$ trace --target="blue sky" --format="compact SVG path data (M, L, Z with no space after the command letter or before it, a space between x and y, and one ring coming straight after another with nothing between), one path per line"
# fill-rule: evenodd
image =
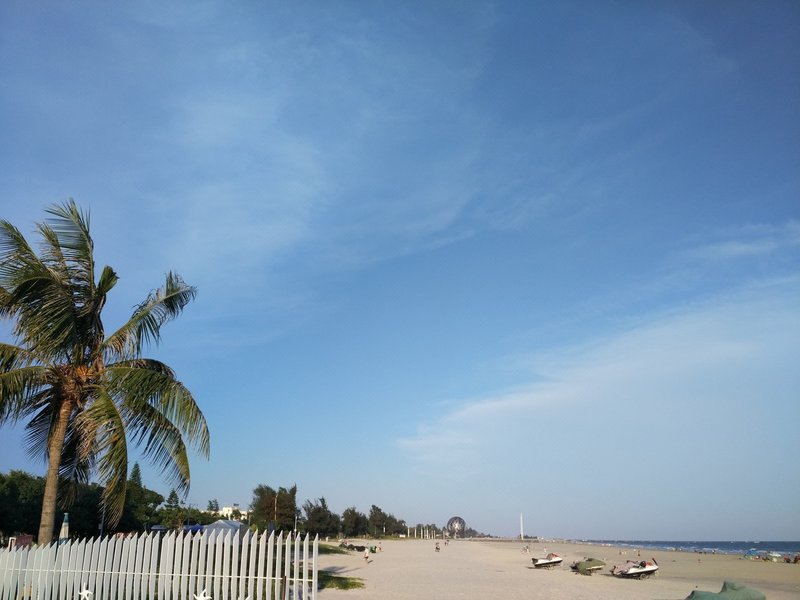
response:
M113 266L122 277L105 310L106 329L114 329L171 268L200 289L198 298L150 353L172 365L204 409L213 436L211 461L194 460L190 503L248 504L255 485L297 486L301 500L324 496L335 511L378 505L408 522L443 523L456 513L481 532L514 535L522 512L529 535L633 539L800 539L800 407L800 6L795 2L601 2L304 2L140 2L123 7L96 3L4 2L0 8L0 214L31 236L47 205L72 197L91 212L97 262ZM0 430L0 472L18 468L44 473L21 449L22 427ZM170 487L143 464L146 484L166 494Z

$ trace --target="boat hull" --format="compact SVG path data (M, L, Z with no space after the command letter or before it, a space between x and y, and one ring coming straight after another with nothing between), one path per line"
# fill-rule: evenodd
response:
M611 571L612 575L622 578L637 579L641 579L649 577L653 575L658 571L659 567L654 558L652 562L646 561L642 561L638 563L629 562L625 565L619 566L615 566Z
M553 559L539 559L533 558L532 563L535 568L540 568L549 569L559 565L563 562L563 558Z
M615 573L616 576L621 578L640 579L649 577L653 575L658 571L658 567L652 567L654 568L634 569L624 572Z

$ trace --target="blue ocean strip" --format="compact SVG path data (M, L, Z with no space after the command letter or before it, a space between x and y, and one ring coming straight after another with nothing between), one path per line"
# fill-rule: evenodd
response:
M577 542L644 549L670 550L703 553L742 554L757 552L772 552L784 555L794 555L800 552L800 541L673 541L651 540L573 540Z

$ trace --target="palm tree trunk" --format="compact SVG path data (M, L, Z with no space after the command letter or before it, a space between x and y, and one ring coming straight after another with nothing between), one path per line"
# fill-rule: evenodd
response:
M58 494L59 474L62 451L73 403L69 400L65 400L60 407L53 433L48 443L48 469L45 483L39 532L37 541L39 545L46 545L52 541L54 528Z

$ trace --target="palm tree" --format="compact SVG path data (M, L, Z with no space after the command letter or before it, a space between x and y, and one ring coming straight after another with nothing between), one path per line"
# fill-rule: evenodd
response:
M184 283L177 274L167 273L165 283L135 308L129 320L107 337L100 317L108 293L119 279L113 269L105 265L97 281L88 216L71 200L45 209L50 217L36 226L42 241L39 257L16 228L8 222L0 219L0 318L13 320L13 343L0 343L0 423L26 420L26 442L32 455L43 456L48 463L38 540L41 545L52 541L60 479L68 484L88 481L95 472L104 486L102 503L109 523L116 524L122 515L127 481L129 444L142 447L143 455L157 465L180 492L187 493L190 482L187 442L206 459L209 454L209 435L204 416L190 393L165 363L142 357L142 348L160 340L160 327L179 315L196 294L196 289ZM61 504L69 504L69 485L62 487Z

